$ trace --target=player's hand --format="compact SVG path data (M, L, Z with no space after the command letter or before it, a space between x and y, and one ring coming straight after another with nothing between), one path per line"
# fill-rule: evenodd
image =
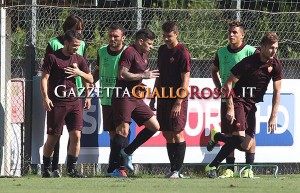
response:
M80 75L82 71L76 66L72 66L74 67L68 67L64 68L66 74L70 74L67 78L75 77L80 76Z
M84 105L84 110L86 110L90 109L91 105L91 98L85 98Z
M182 103L174 102L176 103L172 106L174 107L172 108L170 117L172 118L176 118L180 116L181 104Z
M274 133L275 129L276 131L277 125L276 117L273 117L271 116L268 122L268 133Z
M43 101L43 106L46 111L51 111L52 110L52 106L53 108L54 106L52 102L49 98L44 98Z
M158 78L160 74L159 71L160 70L153 70L151 71L148 69L144 71L142 78L145 79Z
M157 109L155 107L155 98L151 98L149 105L149 106L152 111L156 111Z
M235 119L234 108L228 108L227 111L226 117L230 124L232 125Z

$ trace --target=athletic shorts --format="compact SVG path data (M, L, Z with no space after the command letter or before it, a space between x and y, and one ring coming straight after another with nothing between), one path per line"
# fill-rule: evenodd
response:
M113 118L117 126L123 122L131 123L131 118L140 126L141 126L152 117L154 116L154 114L148 105L146 105L144 101L140 99L133 97L126 97L122 98L113 98L112 107L113 105Z
M113 116L113 110L112 106L106 105L102 105L102 109L103 121L103 130L106 131L115 131L116 127L114 123Z
M81 131L83 126L83 119L82 117L83 111L81 103L76 104L78 105L62 106L54 106L51 111L47 111L47 134L52 135L61 135L63 130L63 125L65 124L66 125L69 132L74 130L78 130Z
M173 118L170 117L172 109L176 101L177 100L170 100L162 99L157 101L157 119L160 125L160 131L183 131L185 127L187 119L187 115L188 101L186 100L181 103L181 108L179 117Z
M244 100L245 99L236 98L238 99L234 99L234 105L235 117L236 119L232 125L229 126L231 126L231 130L232 132L237 131L245 131L246 134L253 138L255 136L256 124L256 119L255 114L257 109L254 103L250 103Z

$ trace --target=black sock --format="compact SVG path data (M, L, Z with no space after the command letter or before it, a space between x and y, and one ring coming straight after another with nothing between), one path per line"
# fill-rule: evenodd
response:
M221 162L238 146L243 142L245 137L241 136L232 136L231 139L228 140L228 142L224 144L219 152L215 158L209 165L211 167L213 166L218 167Z
M124 170L126 169L125 164L126 166L126 161L123 157L123 156L120 155L119 158L119 168L120 170ZM130 137L130 133L131 133L129 129L129 133L126 139L123 143L122 148L126 148L129 144Z
M121 135L117 134L116 134L114 138L111 143L111 147L110 158L111 165L108 171L106 172L110 173L114 170L118 168L119 168L120 156L120 152L123 146L123 144L126 139L127 138Z
M52 160L52 171L57 170L58 170L58 167L59 157L53 157Z
M111 173L114 169L114 167L112 161L112 156L111 158L112 154L111 152L112 150L112 145L113 141L114 140L110 139L110 150L109 159L109 163L107 171L107 173Z
M175 153L174 157L175 155L176 171L179 171L183 165L185 155L186 147L186 142L184 141L185 142L175 143L176 147Z
M255 153L250 153L246 152L246 157L245 155L246 159L246 164L253 164L254 162L255 157Z
M149 128L144 128L136 137L128 147L124 149L125 153L129 155L130 155L139 147L152 137L156 132L156 131L154 132L148 129Z
M67 171L70 172L74 169L75 169L76 164L78 159L79 158L71 155L67 155Z
M221 133L216 133L214 137L214 139L216 142L219 141L226 143L227 143L231 136L226 136L225 134Z
M226 164L234 164L235 162L235 157L227 157L226 160ZM230 170L234 171L234 166L227 166L227 169L232 169Z
M43 158L44 170L48 169L49 171L51 162L51 157L47 157L43 156Z
M167 149L168 155L170 162L171 172L175 171L176 170L175 159L174 154L175 156L175 150L176 146L175 143L167 143Z

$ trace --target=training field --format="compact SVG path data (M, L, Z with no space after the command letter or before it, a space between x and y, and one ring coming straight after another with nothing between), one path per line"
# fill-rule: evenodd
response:
M51 179L46 179L36 176L27 176L20 178L0 178L0 192L7 193L65 193L69 192L76 193L82 192L87 193L118 193L146 193L150 192L157 193L178 193L215 193L219 192L226 193L241 193L245 192L266 193L291 193L300 192L300 175L280 175L276 178L269 176L263 176L257 179L241 179L239 178L223 179L193 178L189 179L175 179L153 178L145 177L141 178L115 179L98 177L83 179L77 179L64 177L59 179L49 178Z

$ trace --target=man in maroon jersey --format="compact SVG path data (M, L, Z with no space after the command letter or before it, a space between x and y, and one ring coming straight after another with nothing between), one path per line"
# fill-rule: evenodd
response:
M120 154L125 158L127 169L134 170L132 163L132 158L131 154L140 146L153 136L159 129L159 123L148 105L146 105L142 99L133 97L132 89L141 83L143 79L155 78L159 76L158 70L154 70L150 71L148 68L148 55L153 45L155 34L151 31L147 29L141 29L136 34L135 44L130 46L125 50L123 52L119 62L118 78L116 83L116 87L120 87L122 89L115 90L112 103L113 109L113 118L117 126L116 129L116 134L112 142L111 149L111 159L115 160L115 162L118 162L118 157ZM121 149L128 135L131 119L133 119L139 126L144 125L145 127L125 149ZM130 91L127 95L125 91Z
M226 116L231 125L232 136L229 137L221 133L212 133L214 142L221 141L225 143L213 161L205 167L205 169L209 178L217 178L216 169L223 160L236 148L242 148L241 144L242 144L245 138L246 129L248 134L251 133L252 138L255 134L256 121L255 116L256 108L255 104L263 101L263 97L267 89L269 83L272 78L273 82L273 90L272 109L268 124L268 131L273 133L277 126L276 120L280 98L281 79L283 78L282 67L279 60L275 57L278 47L278 43L279 39L276 33L270 32L264 35L261 41L260 46L261 51L245 58L231 69L231 74L228 78L225 84L225 89L229 91L229 90L233 89L237 97L233 99L232 97L226 99L227 107L227 112Z
M160 96L162 96L161 86L166 88L166 96L176 96L176 92L178 88L188 88L190 77L190 69L191 59L188 51L177 39L179 32L178 27L174 21L167 21L162 26L164 45L160 46L158 53L158 68L160 73L160 77L156 79L155 86L160 92ZM167 143L167 150L171 167L171 172L165 176L168 178L180 178L184 177L179 171L183 164L186 148L186 144L184 136L184 129L186 124L187 116L188 98L179 98L178 96L175 98L157 98L157 117L161 128L160 128ZM154 110L155 97L150 103L150 108ZM185 91L182 89L180 91L180 95L183 96ZM169 88L173 88L173 92L171 95Z
M69 30L64 37L64 47L46 56L44 62L42 69L41 90L43 98L43 105L47 113L47 139L44 145L43 154L43 161L44 165L43 172L43 177L51 177L50 170L51 159L50 158L56 143L62 133L63 125L65 123L69 132L70 144L68 149L67 166L68 176L81 178L86 176L81 174L74 168L77 161L80 150L80 141L82 126L82 108L81 99L77 97L77 91L75 79L78 75L85 81L85 87L88 87L89 83L93 83L93 78L86 63L85 59L81 56L75 53L77 50L81 42L81 36L75 30ZM88 109L90 106L85 105L84 108Z

